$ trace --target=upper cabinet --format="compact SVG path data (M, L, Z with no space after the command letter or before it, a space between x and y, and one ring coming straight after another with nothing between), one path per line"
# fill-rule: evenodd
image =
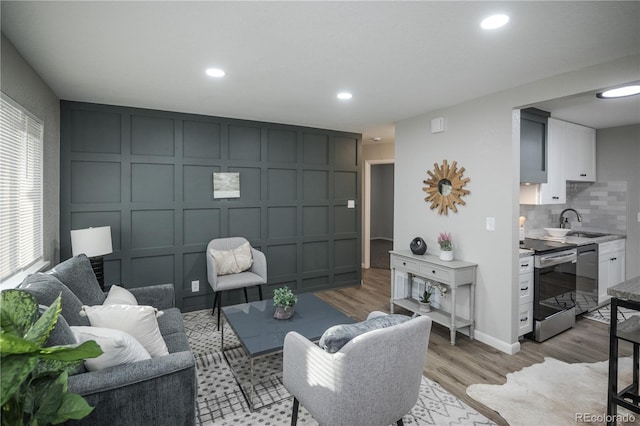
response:
M547 183L520 186L520 204L533 204L537 205L560 204L566 204L566 181L581 181L594 182L596 178L595 171L595 129L548 117L547 122L547 129L548 139L546 144L547 158ZM521 177L522 173L522 158L521 160Z
M565 161L565 179L571 181L579 181L596 182L596 133L595 129L567 122L562 122L564 127L565 137L564 135Z
M547 120L550 114L547 112L533 108L521 109L520 132L520 182L527 183L546 183L548 178L547 175L547 140L548 136L547 129Z
M562 204L566 203L566 183L564 170L565 166L565 153L563 141L565 128L564 127L565 122L551 118L548 119L547 166L547 183L542 183L538 185L521 185L520 194L520 204Z

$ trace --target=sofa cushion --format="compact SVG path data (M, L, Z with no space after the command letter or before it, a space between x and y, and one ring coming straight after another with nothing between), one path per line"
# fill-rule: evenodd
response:
M153 358L165 355L169 353L165 342L160 332L156 316L158 310L150 306L112 305L101 305L97 306L82 306L82 313L87 316L92 326L110 328L120 330L129 333L140 342Z
M146 349L133 337L129 334L120 330L98 327L70 327L77 341L82 343L93 340L101 347L103 354L95 358L89 358L85 360L85 365L89 371L96 371L122 364L131 363L152 358Z
M61 293L62 314L69 325L90 325L89 321L87 318L80 315L82 304L76 295L63 284L52 274L40 273L36 273L27 277L17 288L27 291L34 296L40 305L50 306Z
M330 353L334 353L341 349L344 345L354 338L369 331L388 327L408 321L410 317L404 315L392 314L390 315L378 316L359 323L349 324L344 324L333 326L327 329L320 338L319 347Z
M103 303L105 299L105 295L101 288L93 271L90 261L86 255L81 254L65 261L57 265L48 272L54 276L71 290L84 305L99 305Z
M250 242L246 242L241 245L231 250L223 250L209 249L210 255L215 259L216 265L216 275L226 275L238 273L250 269L253 263Z

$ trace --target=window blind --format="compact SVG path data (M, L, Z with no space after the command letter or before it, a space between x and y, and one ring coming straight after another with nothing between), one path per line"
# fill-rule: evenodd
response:
M43 172L43 123L2 92L0 107L0 282L43 259L43 186L42 182Z

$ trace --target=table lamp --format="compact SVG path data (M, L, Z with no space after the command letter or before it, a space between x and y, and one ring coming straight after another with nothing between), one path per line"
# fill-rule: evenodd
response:
M71 230L71 238L72 252L73 256L80 254L85 254L89 259L95 275L101 288L104 289L104 267L103 256L112 253L112 247L111 230L110 226L99 227L74 230Z

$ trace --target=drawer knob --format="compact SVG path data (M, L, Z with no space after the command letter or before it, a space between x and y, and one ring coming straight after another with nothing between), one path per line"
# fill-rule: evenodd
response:
M436 271L434 270L431 271L433 272L431 273L436 274Z
M403 262L403 266L406 266L406 262Z

